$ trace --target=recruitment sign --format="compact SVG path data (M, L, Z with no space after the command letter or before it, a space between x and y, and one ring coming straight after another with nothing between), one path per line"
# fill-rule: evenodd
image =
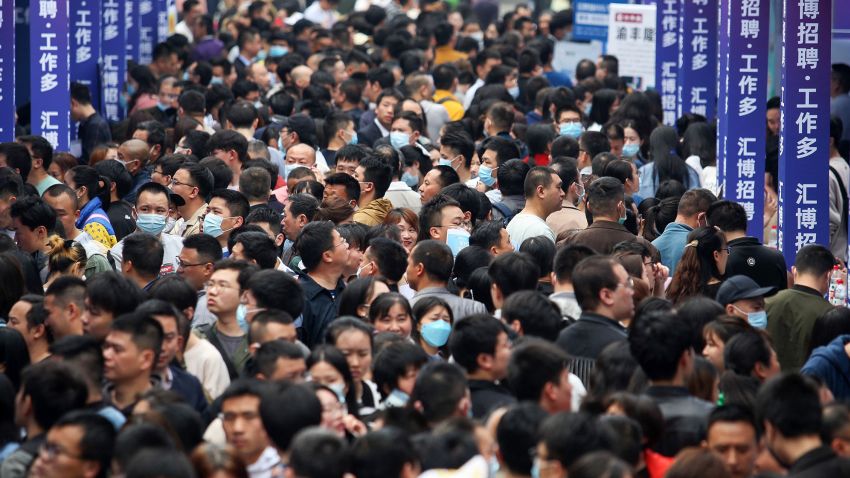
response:
M43 136L55 149L65 151L69 150L70 134L70 99L69 94L70 82L69 59L69 0L41 0L32 3L29 11L31 52L33 57L30 62L31 116L32 134Z
M102 20L102 62L101 66L102 78L102 114L108 121L118 121L123 119L125 106L121 100L126 72L126 31L124 23L125 11L125 0L102 0L103 15Z
M680 0L657 0L656 17L656 26L658 38L656 42L655 53L655 85L661 97L663 116L662 120L664 124L670 126L674 125L678 116L679 50Z
M678 91L679 101L677 117L690 112L710 118L715 117L717 94L717 22L718 7L717 0L681 0L681 16L679 24L679 52L678 64L679 68Z
M0 0L0 112L4 112L0 116L0 142L14 141L14 129L15 121L15 97L15 9L14 0Z

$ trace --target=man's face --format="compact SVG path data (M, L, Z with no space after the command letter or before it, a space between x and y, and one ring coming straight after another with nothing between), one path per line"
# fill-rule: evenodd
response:
M59 338L78 333L74 328L70 322L75 318L76 313L81 312L78 308L73 305L73 301L69 300L69 304L64 304L53 294L44 296L44 308L48 315L45 321L47 327L51 329L55 338Z
M182 338L177 326L177 319L171 316L156 315L152 317L163 327L163 335L162 348L157 362L154 369L163 372L177 355L181 348L182 344Z
M501 59L491 59L486 60L484 64L478 67L477 68L477 73L480 79L484 79L495 66L501 65Z
M32 467L30 477L41 478L61 477L68 478L94 478L100 470L100 464L95 460L88 460L81 457L81 445L85 432L83 427L76 425L51 427L47 434L45 444L40 448Z
M313 167L315 164L315 154L311 154L309 149L305 147L295 147L297 148L292 148L287 151L286 163L291 165L296 164L307 167Z
M269 79L269 73L267 69L262 63L256 63L250 66L251 77L250 79L256 83L259 87L261 91L266 91L269 87L270 80Z
M408 120L400 118L393 121L391 131L394 132L398 132L407 133L408 135L412 135L413 131Z
M361 192L361 199L362 196L371 192L374 190L374 185L372 182L368 181L365 175L365 170L362 166L358 166L355 170L355 174L354 176L357 180L359 184Z
M443 188L439 182L440 172L438 169L431 169L425 176L419 187L420 199L423 204L424 204L434 197Z
M634 292L633 285L633 281L621 264L615 264L614 271L618 279L618 284L613 291L614 302L613 305L615 317L611 317L616 320L624 320L631 319L634 314L633 296Z
M272 375L264 378L273 381L290 381L298 383L303 382L306 371L306 361L302 358L291 359L284 357L279 357L276 362L274 371Z
M560 375L558 384L552 384L554 396L553 397L553 406L557 411L570 412L572 404L572 387L569 380L569 369L564 369Z
M731 307L727 307L730 315L734 315L746 321L748 317L747 313L760 312L765 310L765 302L764 297L755 297L757 298L745 299L741 299L731 303Z
M506 333L504 332L500 332L497 338L495 350L493 357L493 364L492 369L493 377L497 380L504 379L507 375L507 369L511 351L511 343Z
M240 301L240 291L238 281L238 271L226 269L214 271L207 285L207 304L210 311L215 314L228 313L232 313L236 311Z
M755 462L759 452L755 431L750 423L742 422L721 422L713 423L708 431L706 442L709 449L721 458L729 471L734 478L746 478L752 476L754 472Z
M26 316L32 308L32 304L30 302L19 300L11 308L8 315L8 326L13 329L17 330L27 341L29 343L31 339L31 331L28 326Z
M500 238L498 246L496 251L496 255L504 254L505 253L514 251L514 248L510 241L510 237L509 234L505 228L500 229Z
M203 261L199 255L197 249L187 248L183 248L178 256L180 264L177 269L177 274L182 277L196 290L201 290L211 274L211 263Z
M354 178L356 169L359 164L357 161L345 160L338 160L336 166L336 173L343 173L348 174Z
M238 454L248 463L254 463L270 443L259 414L260 398L252 395L243 395L230 398L224 401L221 406L221 417L227 443L235 448Z
M348 264L350 254L348 242L334 229L332 232L332 248L331 250L334 264L340 265L344 265Z
M398 102L397 99L390 96L384 96L377 106L375 111L377 120L386 128L389 129L392 125L394 114L394 109Z
M256 343L261 345L274 340L282 340L291 343L295 343L297 339L297 330L294 323L286 324L272 322L256 328L263 330L256 336ZM252 337L254 336L252 331Z
M137 378L147 370L148 371L154 366L152 350L141 350L132 340L130 333L112 330L108 333L103 345L104 371L104 378L110 381L117 382L131 380Z
M29 253L34 253L40 250L44 247L47 235L46 230L43 226L39 226L35 229L31 229L22 223L20 218L12 218L12 228L15 232L15 240L19 248L23 251Z
M182 89L173 83L165 82L160 86L158 94L160 102L168 107L177 109L179 107L178 100ZM177 63L177 59L175 54L174 63Z
M217 197L211 200L209 204L207 213L215 214L222 217L223 219L221 226L223 231L227 232L237 227L238 218L233 216L226 202L223 198Z
M441 220L440 224L432 225L431 230L432 239L438 240L445 243L447 239L447 231L451 228L461 228L464 222L464 215L462 210L456 206L447 206L442 209L441 214ZM436 237L434 237L436 232Z
M75 207L75 203L69 195L65 194L61 194L54 197L50 195L43 195L45 201L55 212L59 221L62 225L69 238L71 233L76 230L75 223L78 213Z
M105 310L99 306L92 304L87 296L85 302L85 308L81 318L83 324L84 332L98 340L103 340L107 335L114 319L114 314L110 311Z
M352 200L347 195L346 189L344 185L335 184L333 185L325 185L323 196L323 200L327 200L333 198L339 198L349 203Z
M178 169L173 176L171 183L171 190L182 198L187 202L196 198L199 193L197 186L195 186L190 174L186 169Z
M561 208L561 205L565 196L565 193L561 187L563 183L558 174L552 173L551 176L551 184L545 188L544 204L546 207L547 215L557 211Z
M497 152L495 150L487 149L482 155L481 159L483 164L487 166L493 170L493 176L495 177L498 166Z
M167 217L169 212L168 196L160 193L156 193L149 191L144 191L138 195L135 208L137 214L153 214L165 217Z
M130 153L129 149L124 144L118 147L118 160L123 163L125 167L131 175L135 175L136 173L141 167L139 159L134 159ZM146 142L147 132L137 130L134 134L134 139L140 139ZM146 139L141 139L135 135L144 135Z
M777 108L767 109L766 116L767 122L767 126L770 132L775 136L779 135L780 125L780 109Z
M291 211L291 204L287 202L284 209L284 216L282 220L282 226L284 235L293 242L296 239L301 230L302 226L296 216Z

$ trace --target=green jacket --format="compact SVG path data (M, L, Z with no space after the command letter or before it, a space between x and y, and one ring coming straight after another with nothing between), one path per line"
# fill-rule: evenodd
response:
M806 361L812 331L815 320L832 307L827 300L823 298L819 292L807 287L795 285L790 289L786 289L767 299L766 304L766 310L768 317L768 324L767 329L770 334L782 371L798 371Z
M228 354L221 341L218 337L219 333L215 327L215 323L206 324L196 329L202 337L206 339L214 346L218 349L225 362L231 380L236 380L241 375L250 356L248 348L248 335L244 334L241 341L232 355Z

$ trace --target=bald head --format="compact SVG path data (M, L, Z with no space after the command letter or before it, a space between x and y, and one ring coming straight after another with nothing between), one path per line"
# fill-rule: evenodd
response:
M286 162L289 164L296 164L308 167L315 165L316 159L316 154L315 149L308 145L303 143L299 143L292 146L287 150Z
M294 67L290 74L292 78L293 82L297 88L302 89L306 88L309 84L313 70L308 67L304 65L301 65Z
M150 158L150 146L144 141L136 139L132 139L122 143L119 147L118 152L119 160L124 162L131 174L137 169L145 166L148 162Z

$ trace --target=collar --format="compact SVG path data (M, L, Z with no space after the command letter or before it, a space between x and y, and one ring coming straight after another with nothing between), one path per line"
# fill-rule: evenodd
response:
M388 191L412 191L412 190L405 182L401 181L392 181L389 186Z
M823 298L823 294L813 288L807 286L795 284L790 288L793 290Z
M446 287L440 287L434 286L432 287L427 287L423 289L419 290L415 293L415 296L430 294L451 294Z
M303 273L300 277L303 291L305 296L308 300L313 299L322 293L325 293L329 295L334 299L339 295L345 286L341 278L338 280L336 288L333 290L329 290L320 285L307 273Z
M755 237L747 236L737 238L727 242L729 246L738 245L762 245L761 241Z
M245 57L241 54L238 57L239 60L246 66L251 65L253 62Z
M273 447L269 446L263 452L257 460L257 461L247 466L246 469L249 473L251 475L268 471L278 466L281 462L279 454Z
M687 397L691 395L687 388L679 386L660 386L652 385L647 389L646 394L658 398L666 398Z
M604 325L609 327L613 327L622 332L625 333L626 329L622 325L620 322L610 318L594 312L583 311L578 321L586 321L593 322Z
M382 137L384 137L388 136L390 132L384 127L381 124L376 117L373 121L374 123L379 129L381 133Z
M625 232L629 232L625 227L617 222L606 220L596 220L588 226L588 229L594 228L605 229L620 231Z
M789 469L789 475L794 475L802 472L807 469L812 468L820 464L836 458L837 456L831 448L827 446L821 446L811 450L800 457Z

